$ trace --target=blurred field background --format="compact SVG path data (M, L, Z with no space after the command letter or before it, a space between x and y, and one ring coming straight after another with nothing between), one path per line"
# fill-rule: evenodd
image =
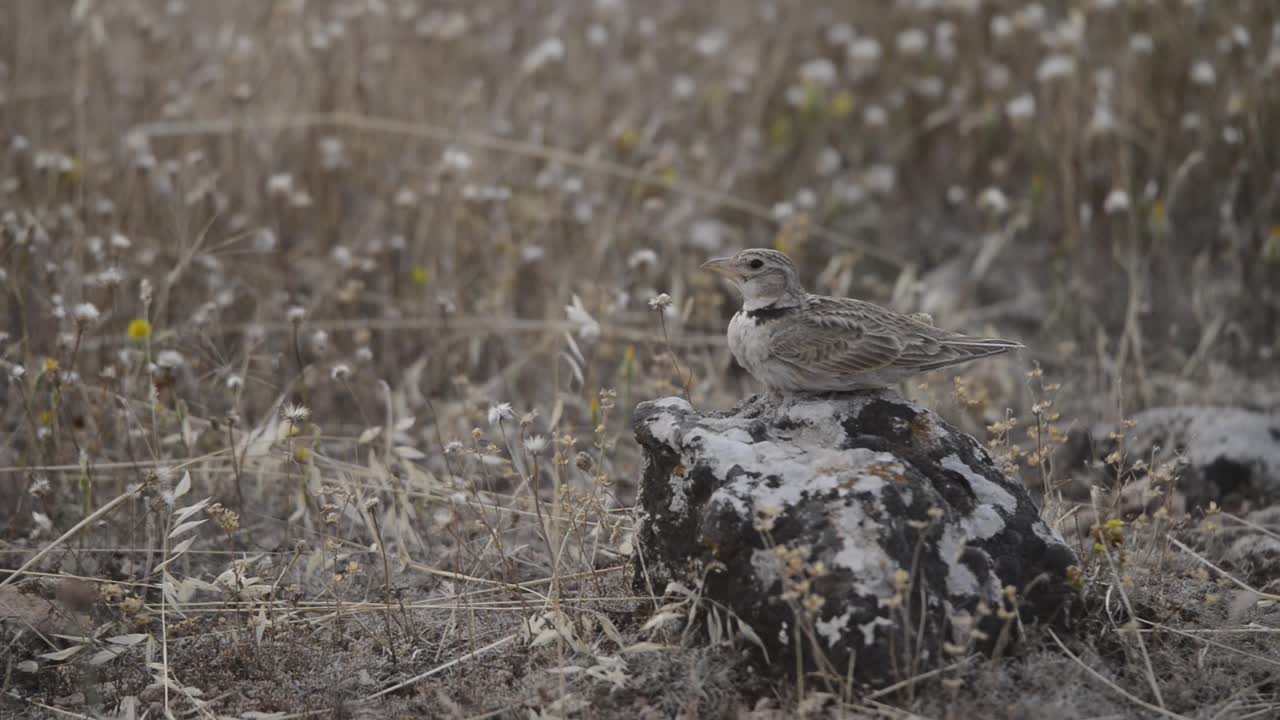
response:
M1195 642L1146 658L1116 640L1091 660L1114 669L1118 694L1050 645L1035 670L943 686L938 676L877 699L770 686L745 667L733 643L693 644L697 599L632 596L629 535L639 459L628 425L636 401L686 392L698 408L727 408L756 389L729 357L722 334L738 300L696 266L744 247L778 247L798 261L811 292L866 298L958 330L1020 339L1029 351L903 388L965 429L994 439L1037 492L1069 473L1049 460L1070 433L1172 402L1280 409L1280 6L1268 0L757 2L298 0L9 0L0 13L0 566L31 564L17 584L62 604L58 621L6 631L4 712L157 713L206 717L255 711L485 716L843 712L945 716L965 708L1024 717L1129 712L1125 691L1188 715L1274 711L1276 685L1231 686L1239 668L1197 666ZM1066 672L1093 692L1063 695ZM1204 602L1193 582L1175 604ZM1099 483L1124 473L1085 467Z

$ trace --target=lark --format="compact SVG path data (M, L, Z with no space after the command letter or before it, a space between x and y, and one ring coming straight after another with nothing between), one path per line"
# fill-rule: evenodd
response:
M1014 341L964 335L934 327L927 315L904 315L862 300L814 295L803 289L795 264L783 253L767 249L745 249L732 257L712 259L701 267L724 276L734 284L744 300L742 307L732 318L727 333L729 348L739 363L774 395L802 393L863 390L887 387L920 372L951 366L1025 347Z

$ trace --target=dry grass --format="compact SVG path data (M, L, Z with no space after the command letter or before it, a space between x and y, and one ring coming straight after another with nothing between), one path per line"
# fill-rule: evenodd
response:
M1280 219L1280 8L1267 1L982 2L804 3L314 1L120 2L13 0L0 9L0 501L3 524L1 599L5 714L231 716L243 713L488 716L789 714L1264 717L1277 712L1275 578L1247 578L1222 560L1226 534L1276 532L1276 527L1174 510L1172 468L1155 469L1147 504L1135 512L1124 501L1136 474L1123 456L1086 470L1052 466L1067 431L1181 400L1275 408ZM627 420L637 400L686 392L699 407L727 407L752 387L728 360L721 334L733 299L695 267L720 250L772 244L794 255L813 291L871 298L954 327L1020 338L1033 348L1023 369L1001 360L909 389L976 433L986 430L1087 560L1078 579L1091 614L1073 639L1032 635L1020 657L922 668L887 694L765 678L746 658L751 636L688 589L649 588L630 562L637 455ZM1080 506L1061 490L1072 469L1100 487Z

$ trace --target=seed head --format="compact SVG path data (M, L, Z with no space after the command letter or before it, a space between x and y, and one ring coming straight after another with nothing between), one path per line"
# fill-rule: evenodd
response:
M1113 189L1106 198L1104 205L1105 211L1109 214L1114 214L1124 212L1128 210L1130 205L1130 199L1128 193L1121 189Z
M500 403L496 405L491 405L488 411L488 421L491 426L498 424L504 420L514 420L514 412L510 403Z
M282 413L283 418L294 425L298 425L306 421L309 417L310 412L308 408L300 403L295 403L284 406Z
M170 370L178 368L185 364L185 359L182 354L174 350L163 350L156 357L156 365L161 368Z
M73 310L73 317L78 325L91 325L96 323L100 317L100 313L96 306L88 302L84 302L75 306Z

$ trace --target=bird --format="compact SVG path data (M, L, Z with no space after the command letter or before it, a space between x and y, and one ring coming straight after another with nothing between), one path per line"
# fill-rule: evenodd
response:
M863 300L810 294L803 288L796 265L783 252L756 248L705 262L700 268L728 278L742 296L743 304L730 321L727 332L728 345L737 362L774 395L872 390L888 387L918 373L947 367L1025 347L1012 340L964 335L936 327L926 314L904 315Z

